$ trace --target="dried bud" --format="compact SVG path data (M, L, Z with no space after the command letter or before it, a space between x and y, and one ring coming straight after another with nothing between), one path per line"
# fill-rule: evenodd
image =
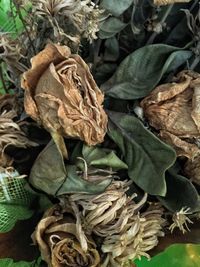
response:
M191 1L192 0L154 0L154 5L159 6L168 5L178 3L187 3Z
M98 252L97 252L95 244L92 239L88 236L86 237L79 222L74 215L73 211L69 208L62 208L59 204L51 208L46 212L41 220L37 226L35 231L33 234L33 239L38 245L41 252L42 257L48 264L48 266L55 267L69 266L74 267L94 267L98 266L100 259Z
M200 88L200 74L190 71L182 71L174 78L173 82L161 85L156 88L141 102L141 106L143 107L144 113L151 126L160 131L160 137L167 143L174 146L178 156L183 156L193 159L200 151L198 147L194 142L194 139L200 137L200 110L199 106Z
M52 44L48 44L45 49L32 59L32 68L28 71L24 73L22 81L22 86L25 90L25 107L26 111L33 119L42 124L48 131L56 133L66 137L70 137L79 138L90 145L94 145L103 141L107 125L107 117L103 109L102 104L104 97L94 80L87 65L79 55L71 54L70 49L66 46L61 46Z

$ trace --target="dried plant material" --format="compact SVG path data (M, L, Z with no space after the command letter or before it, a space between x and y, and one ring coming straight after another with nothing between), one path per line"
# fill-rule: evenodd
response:
M147 198L147 193L138 203L134 201L136 194L135 194L130 197L125 193L129 188L130 183L126 181L113 181L111 185L106 190L104 193L97 195L75 194L70 195L69 201L72 205L76 205L81 212L81 217L83 228L90 234L92 233L102 238L104 238L102 242L101 249L106 257L102 257L102 261L101 266L104 267L125 266L132 266L128 263L130 258L132 260L143 255L148 256L146 252L158 244L158 236L163 236L162 228L166 221L162 218L163 210L158 206L149 208L146 212L142 213L139 212L140 210L146 202Z
M3 95L5 96L0 96L0 160L1 158L0 165L2 167L7 167L11 165L12 164L12 160L9 156L5 154L5 150L8 146L12 145L13 146L25 148L28 146L36 146L37 144L29 140L26 136L22 131L17 123L12 120L17 116L17 107L16 98L15 96Z
M32 68L28 71L24 73L22 81L22 86L25 90L25 107L26 111L34 120L43 125L46 129L52 133L57 133L62 136L69 137L79 138L84 141L89 145L94 145L103 141L107 125L107 116L104 111L102 105L104 97L100 90L97 86L91 74L87 65L80 56L71 54L69 47L50 44L45 47L46 48L32 59Z
M154 5L160 6L173 4L178 3L187 3L191 1L192 0L154 0Z
M161 138L174 147L178 156L185 156L189 158L194 158L200 151L193 141L200 136L200 119L199 121L200 113L199 103L200 85L200 75L192 71L181 71L174 79L171 83L164 84L159 86L151 92L151 94L145 98L141 103L145 115L151 126L160 131Z
M170 226L169 229L171 232L171 233L173 232L175 228L179 228L179 229L183 234L190 230L188 226L188 223L192 224L193 222L189 219L188 215L192 214L191 213L189 208L184 207L179 211L175 213L174 213L172 218L173 222Z
M99 266L100 258L95 245L94 241L90 237L85 235L83 231L80 223L78 219L74 216L74 212L68 207L64 208L58 205L57 205L47 210L43 217L37 226L35 231L33 234L33 239L38 245L41 252L42 257L48 264L48 266L55 267L69 266L74 267L94 267Z
M200 185L200 157L199 155L192 160L188 159L185 164L184 167L184 172L186 176L190 178L192 182L196 182L195 183Z
M163 227L166 223L162 217L163 213L163 209L156 205L155 207L151 208L139 216L139 214L134 216L132 219L132 225L130 221L124 230L120 234L108 236L105 239L102 246L102 252L107 253L107 257L102 266L103 267L107 267L124 266L131 267L132 261L137 258L144 256L149 258L147 251L151 250L154 247L158 244L158 237L164 236Z
M10 37L8 33L0 33L0 59L4 62L5 62L7 67L10 72L16 76L22 73L26 70L26 68L19 60L24 57L23 56L22 53L22 49L17 39L15 40Z
M33 0L33 11L35 15L45 20L48 20L52 28L54 33L54 37L57 37L59 41L66 43L67 39L79 45L80 43L81 37L87 38L91 43L93 39L97 39L97 35L96 35L99 30L99 23L101 14L103 11L99 9L97 5L92 2L93 1L87 0L83 1L79 0L71 1L73 0L61 0L63 1L55 0L43 0L37 1Z

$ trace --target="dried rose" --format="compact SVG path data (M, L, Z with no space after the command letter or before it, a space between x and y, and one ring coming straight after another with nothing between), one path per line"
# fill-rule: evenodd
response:
M168 5L178 3L187 3L191 1L192 0L154 0L154 4L158 6Z
M50 132L57 133L62 136L69 137L79 138L84 141L89 145L94 145L103 141L107 126L107 116L104 111L102 105L104 97L94 80L87 65L79 55L75 54L71 54L70 49L66 46L61 46L53 44L48 44L45 49L35 56L32 60L32 68L23 74L22 86L25 90L25 108L27 113L35 120L46 128Z
M150 95L143 99L141 103L145 115L151 126L160 131L160 137L166 142L175 147L178 156L184 156L191 159L198 155L200 151L194 140L200 137L200 107L199 103L200 93L200 74L190 71L182 71L175 77L171 83L164 84L157 87L152 91Z
M42 258L47 262L49 266L54 267L61 267L65 266L72 267L95 267L99 265L100 259L99 255L96 249L94 241L88 236L86 237L77 218L75 218L73 211L68 207L64 208L59 205L55 205L48 210L46 212L41 220L37 226L35 231L33 234L33 239L38 245L41 252Z

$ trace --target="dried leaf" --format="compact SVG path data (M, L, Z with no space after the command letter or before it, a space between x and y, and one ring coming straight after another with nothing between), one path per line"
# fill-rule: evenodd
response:
M151 126L160 131L160 135L164 140L175 148L178 156L185 156L189 158L194 158L200 151L194 141L194 139L200 137L200 119L199 121L200 113L199 103L200 85L200 74L190 71L181 71L171 83L164 84L157 87L152 91L150 95L145 98L141 103L144 113L148 120Z
M71 54L69 47L50 44L48 44L45 49L32 59L32 68L28 71L24 73L22 81L22 86L25 90L25 107L26 111L32 118L45 127L48 131L57 133L66 137L70 137L79 138L90 145L94 145L103 141L107 125L107 117L102 107L102 104L104 97L95 82L86 63L82 59L80 56Z
M83 231L78 218L74 215L74 211L68 207L62 207L58 205L55 205L46 212L41 220L37 226L35 231L33 235L33 239L38 245L41 252L42 258L47 262L49 266L54 267L62 267L63 265L71 267L82 267L80 266L94 267L98 266L100 261L100 257L96 249L96 245L90 236L86 236Z
M178 3L187 3L191 1L192 0L154 0L154 4L158 6L168 5Z

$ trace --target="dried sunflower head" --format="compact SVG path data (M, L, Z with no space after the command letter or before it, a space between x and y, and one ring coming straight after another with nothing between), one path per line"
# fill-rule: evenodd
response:
M94 267L99 266L100 258L98 253L96 249L96 245L90 236L86 236L83 231L81 225L79 221L74 214L73 210L69 207L62 207L59 205L57 205L47 210L43 217L37 226L35 231L33 234L33 239L38 245L41 252L42 258L47 262L49 266L56 267L68 266L75 267Z
M50 44L45 47L46 48L32 59L32 68L28 71L24 73L22 81L22 86L25 90L25 107L26 111L32 118L45 127L48 131L56 133L62 136L69 137L79 138L84 141L89 145L94 145L103 141L107 126L107 115L103 109L102 104L104 97L94 80L87 65L79 55L71 54L69 47Z
M193 158L200 153L198 146L194 142L195 139L200 137L200 111L199 102L200 92L199 88L200 82L200 76L198 73L191 71L182 71L175 77L171 83L164 84L157 87L147 97L142 100L141 105L144 111L145 116L149 122L151 126L160 131L160 137L175 148L178 156L185 156L189 158Z

